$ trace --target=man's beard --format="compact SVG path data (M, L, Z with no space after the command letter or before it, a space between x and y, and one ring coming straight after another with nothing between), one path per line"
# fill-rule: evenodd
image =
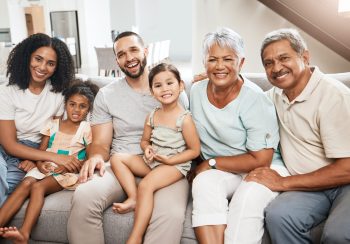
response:
M139 78L144 72L145 68L147 65L147 61L146 57L144 57L141 62L139 72L135 74L133 74L127 71L128 70L122 67L120 67L121 71L128 77L135 79Z

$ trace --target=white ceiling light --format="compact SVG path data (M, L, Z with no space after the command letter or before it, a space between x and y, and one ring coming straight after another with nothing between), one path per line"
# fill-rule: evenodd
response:
M350 0L339 0L338 3L338 11L339 15L346 17L350 17Z

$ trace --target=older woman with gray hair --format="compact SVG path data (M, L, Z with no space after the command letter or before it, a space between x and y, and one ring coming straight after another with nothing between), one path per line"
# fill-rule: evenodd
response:
M222 28L205 36L203 45L204 63L208 79L197 83L192 86L190 98L190 107L200 137L202 162L195 169L195 176L192 187L193 203L192 220L196 235L200 243L261 243L264 229L264 207L277 196L279 192L273 192L263 185L253 182L244 181L245 174L256 168L270 166L283 175L289 174L278 151L279 137L279 130L274 105L260 88L240 74L245 59L243 39L236 32L227 28Z

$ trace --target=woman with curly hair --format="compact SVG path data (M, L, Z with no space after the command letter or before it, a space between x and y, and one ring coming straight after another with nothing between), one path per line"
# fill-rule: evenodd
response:
M59 165L63 165L71 172L78 172L80 166L79 162L75 157L42 151L37 149L41 140L40 131L43 125L49 121L54 117L62 116L64 107L62 91L67 88L74 77L74 67L72 58L67 47L64 42L56 38L52 38L45 34L38 33L30 36L14 47L9 56L7 63L7 75L9 78L9 84L0 86L0 199L0 206L29 170L35 167L34 161L42 160L54 162Z

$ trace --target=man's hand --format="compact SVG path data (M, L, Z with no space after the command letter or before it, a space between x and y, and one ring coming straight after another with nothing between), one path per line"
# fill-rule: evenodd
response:
M24 172L28 172L32 169L36 167L36 165L33 161L29 160L24 160L20 162L18 166L18 168L24 171Z
M79 160L74 156L73 155L69 155L55 154L55 155L52 161L56 163L57 165L61 165L65 167L69 173L70 172L79 173L79 172L81 168L81 164Z
M82 183L86 182L88 179L92 179L95 169L99 170L100 177L101 176L103 176L105 172L105 163L102 157L100 156L94 156L89 159L85 161L84 165L82 167L81 172L80 170L79 182Z
M244 180L247 181L254 181L258 183L262 184L269 188L272 191L283 191L283 179L286 178L281 176L275 171L268 167L261 167L251 171L246 177Z

